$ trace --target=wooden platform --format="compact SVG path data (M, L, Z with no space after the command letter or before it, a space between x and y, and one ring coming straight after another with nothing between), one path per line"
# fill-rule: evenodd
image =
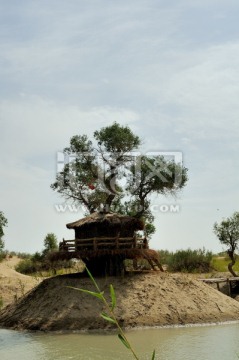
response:
M148 244L147 239L143 238L133 237L96 237L92 238L68 240L63 239L63 241L59 245L59 251L74 252L84 250L95 251L107 249L112 249L110 250L117 249L148 249Z
M223 283L227 284L228 288L229 297L230 296L232 296L232 284L235 283L239 283L239 277L232 277L230 278L217 278L199 279L199 280L204 282L205 283L212 284L216 284L217 286L217 288L220 292L220 288L219 284Z

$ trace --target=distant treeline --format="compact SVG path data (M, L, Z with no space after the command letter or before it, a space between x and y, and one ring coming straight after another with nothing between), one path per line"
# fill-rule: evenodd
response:
M226 252L221 252L217 254L213 254L213 253L204 249L199 249L193 250L189 248L185 250L178 250L174 252L171 252L167 250L160 250L158 251L161 264L165 266L168 272L204 273L214 271L218 271L223 272L228 270L227 265L230 260ZM17 271L28 275L43 272L50 272L54 273L61 269L68 269L75 265L70 261L60 261L52 263L47 259L49 258L42 253L36 252L35 254L31 254L23 252L12 252L6 251L1 254L3 258L11 256L17 256L22 259L16 268ZM143 260L138 264L139 268L150 269L150 267L147 262ZM239 264L236 263L235 270L239 272ZM126 266L130 266L129 261L126 261Z
M211 271L211 263L213 256L212 252L201 249L191 250L193 249L187 249L185 250L178 250L174 252L171 252L167 250L160 250L159 252L160 262L165 265L167 265L167 270L173 272L188 272L190 273L195 272L199 272L203 273Z

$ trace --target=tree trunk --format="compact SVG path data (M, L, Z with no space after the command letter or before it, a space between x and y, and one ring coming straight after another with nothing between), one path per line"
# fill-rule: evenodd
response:
M228 269L231 274L235 277L237 277L237 274L234 272L233 267L235 264L234 251L228 250L227 252L231 260L231 263L228 264Z

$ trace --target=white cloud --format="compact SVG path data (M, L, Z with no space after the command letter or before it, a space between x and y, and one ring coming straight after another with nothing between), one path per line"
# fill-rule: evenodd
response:
M171 120L176 131L194 139L203 138L213 139L222 138L232 139L238 137L239 131L238 125L239 109L238 101L239 93L239 80L238 76L239 70L239 43L231 43L223 45L210 47L199 51L179 53L179 60L175 59L175 65L170 63L171 74L166 69L167 79L155 68L155 77L157 81L153 82L150 86L145 85L145 92L149 91L152 96L157 95L159 114L162 112L166 113L175 109L171 116ZM157 88L158 82L161 82L162 86Z
M132 125L139 120L139 115L130 109L119 109L107 107L96 108L92 108L88 110L83 110L78 106L57 103L37 97L22 96L22 98L14 100L7 100L0 102L0 122L2 131L0 135L1 143L1 147L10 157L10 154L17 158L21 156L30 157L36 155L43 155L52 153L68 145L70 137L76 134L86 134L91 136L95 129L111 123L114 121Z
M159 234L175 247L179 238L181 244L203 244L207 235L213 243L210 226L219 201L223 214L235 210L238 181L236 170L238 148L239 44L237 38L237 20L234 16L239 6L235 1L190 1L186 0L162 2L151 0L113 2L109 0L80 2L75 0L68 2L62 0L34 1L22 0L20 6L17 1L0 4L1 35L0 86L0 141L2 166L1 171L1 206L9 218L8 239L19 248L26 250L29 242L33 250L39 247L45 233L51 231L62 234L66 222L77 216L72 214L55 214L54 205L56 197L48 187L55 177L55 154L69 144L70 137L76 134L92 135L93 131L116 121L122 124L127 124L144 139L144 150L172 150L183 151L189 171L189 183L181 198L182 212L171 219L170 216L159 214L164 230ZM203 234L194 234L197 226L203 227Z
M86 134L91 137L94 130L108 125L115 121L135 127L139 118L138 114L126 109L114 109L109 107L99 108L92 108L88 111L79 109L79 107L56 103L36 97L23 96L16 100L5 100L0 103L0 123L1 127L0 140L0 151L2 155L1 168L1 207L9 221L9 226L6 230L6 246L11 249L30 251L40 250L45 236L47 232L55 232L59 238L63 236L74 236L65 230L65 224L81 214L60 214L56 212L54 205L63 201L50 189L50 185L54 180L56 172L56 151L62 151L64 147L69 145L69 138L77 134Z

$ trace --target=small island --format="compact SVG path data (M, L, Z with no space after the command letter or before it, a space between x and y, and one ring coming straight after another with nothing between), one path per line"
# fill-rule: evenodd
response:
M85 135L76 135L71 138L69 147L64 149L64 155L69 158L74 153L74 159L65 163L63 169L57 173L56 180L50 187L65 198L84 206L86 216L67 224L67 228L75 232L74 239L67 240L63 239L57 248L54 234L48 234L45 240L46 249L39 255L52 264L73 259L83 262L83 271L55 276L43 280L38 285L2 310L0 314L0 326L8 328L49 331L113 329L114 325L106 322L98 315L104 310L98 299L76 290L80 288L90 291L95 291L92 282L84 269L85 265L94 277L102 291L106 294L113 283L117 298L115 313L122 327L127 328L193 324L239 320L239 303L190 274L167 272L160 260L159 252L150 248L150 238L156 231L151 204L153 194L158 196L175 195L185 187L188 180L187 171L182 162L178 163L175 158L167 159L158 154L151 156L135 153L142 141L128 127L114 124L94 132L94 143ZM227 220L224 227L215 225L214 228L221 242L227 243L225 228L231 222ZM229 271L235 263L234 254L236 245L229 240L231 261ZM142 260L148 264L148 269L143 269L136 264ZM132 264L130 272L125 264L130 260ZM2 216L2 226L6 226L6 219ZM198 268L203 267L203 263L199 260ZM234 217L238 222L238 213Z

